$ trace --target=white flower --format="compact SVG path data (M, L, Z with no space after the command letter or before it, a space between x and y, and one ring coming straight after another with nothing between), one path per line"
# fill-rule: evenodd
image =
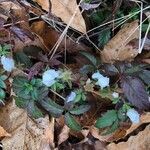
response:
M99 79L99 78L103 77L99 72L98 70L97 72L92 75L92 79Z
M11 72L15 67L14 60L12 58L8 58L4 56L2 56L1 59L1 63L3 66L4 70L9 71L7 72Z
M95 79L99 80L95 83L101 87L101 89L106 88L104 87L109 86L109 78L105 77L97 71L97 72L92 75L93 80L94 79Z
M74 101L74 100L76 97L76 93L75 92L71 92L67 98L67 103L70 102Z
M113 92L112 94L113 98L118 98L119 96L120 95L116 92Z
M60 77L59 76L60 71L59 73L59 71L55 71L54 69L52 69L45 71L43 74L42 79L42 83L49 87L55 83L56 82L56 78Z
M130 119L132 123L136 123L135 124L140 122L140 116L138 112L134 109L130 109L127 111L127 115Z

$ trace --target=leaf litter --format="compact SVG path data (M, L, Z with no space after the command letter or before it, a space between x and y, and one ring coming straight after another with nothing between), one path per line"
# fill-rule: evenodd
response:
M50 150L56 148L61 149L63 146L67 148L76 149L80 148L85 149L130 149L136 148L145 150L148 149L149 143L148 137L146 136L149 130L149 124L143 131L139 131L137 135L129 137L126 142L112 143L124 138L134 131L138 132L138 128L149 122L149 110L150 106L149 99L149 67L144 68L139 74L140 79L133 72L133 76L125 72L126 68L133 68L131 61L138 60L141 56L138 55L138 48L139 32L140 28L138 19L131 20L116 30L109 26L108 33L101 31L101 35L97 36L97 40L90 38L87 29L89 24L87 17L92 16L91 11L94 13L101 7L109 12L106 7L107 3L99 2L94 3L83 1L78 2L65 0L60 2L59 0L45 0L44 2L40 0L26 1L6 1L0 2L0 33L0 44L7 43L12 43L11 54L17 52L21 53L20 58L29 58L24 61L30 60L29 64L27 69L24 64L17 64L17 68L19 68L20 72L27 75L29 80L35 77L40 76L45 66L55 68L63 66L70 69L74 72L73 77L74 78L73 87L81 86L81 90L77 91L77 102L78 106L74 107L73 103L67 104L61 113L65 116L58 119L53 118L51 115L47 115L43 118L36 119L27 114L26 110L21 109L16 106L14 99L7 102L5 106L1 107L0 112L0 136L4 149L43 150ZM90 75L100 69L104 76L113 74L116 78L111 82L119 82L118 87L114 87L100 92L94 81L89 79ZM119 112L124 112L119 115L124 115L125 111L133 106L138 109L141 115L139 124L135 125L130 123L126 117L126 122L118 122ZM55 101L53 107L57 105L63 105L60 99L66 97L64 92L62 97L55 89L58 85L60 93L62 86L59 82L54 88L48 96L52 97ZM149 34L147 35L142 55L146 53L142 59L144 63L149 64L148 58L149 48ZM109 100L113 100L111 94L117 91L125 104L118 102L120 97L116 100L116 110ZM50 108L51 102L41 104L48 109L42 111L44 115L46 111L53 112ZM99 31L95 25L92 34L98 35ZM77 55L82 50L81 54L89 61L86 61ZM84 102L86 96L91 107ZM26 48L31 51L31 55L23 50ZM37 52L37 47L42 49L41 53ZM122 61L125 65L119 64L118 66L118 61ZM99 51L91 50L96 46ZM109 17L103 23L110 22ZM83 78L80 74L81 72L86 75ZM105 63L107 63L107 70L104 69ZM99 19L96 13L94 19ZM87 65L81 69L81 64ZM14 71L13 76L19 73ZM26 85L29 89L33 87ZM148 12L144 12L147 17ZM85 93L80 92L84 89ZM36 106L39 108L40 103ZM106 132L110 133L105 136ZM90 40L86 40L87 36ZM132 104L128 106L128 102ZM84 105L78 105L81 103ZM124 3L129 7L128 4ZM84 36L86 33L86 38ZM81 38L83 34L83 39ZM34 46L34 51L32 46Z

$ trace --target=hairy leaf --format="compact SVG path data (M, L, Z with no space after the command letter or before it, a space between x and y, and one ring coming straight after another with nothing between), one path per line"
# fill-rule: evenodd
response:
M130 102L135 106L141 110L148 109L150 109L150 105L148 93L146 91L145 87L143 83L140 79L129 76L122 78L121 81L121 86L125 95L129 102Z
M97 120L95 126L98 128L104 128L112 125L117 119L117 112L114 110L110 110L108 111L101 117Z
M74 118L70 113L66 113L65 116L65 122L67 126L73 130L78 131L80 131L82 128L80 125Z
M39 101L39 102L44 109L49 112L52 116L56 117L60 117L62 114L64 110L62 106L59 105L52 100L50 99L45 100Z
M81 105L81 106L71 109L69 112L74 115L78 115L82 114L86 112L90 109L90 106L88 105Z
M97 65L97 59L95 58L96 57L91 54L86 52L81 51L83 52L79 52L84 56L95 66Z

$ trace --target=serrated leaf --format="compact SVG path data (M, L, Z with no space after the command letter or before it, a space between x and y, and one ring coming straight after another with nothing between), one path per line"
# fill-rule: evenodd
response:
M79 52L84 56L95 66L97 66L97 59L95 58L96 57L91 54L86 52L81 51L83 52Z
M95 126L98 128L104 128L110 126L116 121L117 117L117 112L114 110L110 110L108 111L101 117L97 120Z
M140 79L129 76L122 78L121 81L121 86L124 93L124 94L130 103L133 104L133 105L141 110L150 109L150 107L149 96L143 83Z
M81 105L81 106L71 109L69 112L74 115L78 115L82 114L86 112L90 109L90 106L88 105Z
M56 117L60 117L62 114L64 110L62 106L59 105L52 100L50 99L45 100L39 101L39 102L44 109L49 112L52 116Z
M80 125L74 118L70 113L66 113L64 117L65 117L65 122L67 126L71 129L76 131L80 131L82 128Z
M83 74L87 74L94 71L95 70L94 66L90 65L85 65L80 69L80 73Z
M106 45L109 40L111 36L111 32L110 29L106 29L108 30L103 30L100 34L98 38L99 43L98 44L101 48L103 45L104 47L105 43Z

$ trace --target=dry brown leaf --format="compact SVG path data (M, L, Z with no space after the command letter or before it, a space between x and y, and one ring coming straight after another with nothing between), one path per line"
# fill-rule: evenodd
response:
M15 149L20 150L39 150L40 146L45 144L46 145L51 145L53 140L53 131L50 126L49 119L48 117L43 118L39 124L38 120L33 120L30 118L28 116L25 110L21 109L18 108L14 103L14 101L13 101L0 110L0 115L4 117L1 117L0 119L0 123L12 136L9 138L4 138L2 141L2 142L4 149L5 150ZM46 135L47 133L51 133L50 135Z
M51 0L51 13L56 15L56 16L60 18L67 24L68 24L77 6L77 4L75 0ZM77 30L84 33L86 32L86 28L84 20L78 7L78 10L74 19L71 25L71 27L72 27ZM36 1L44 10L49 11L49 0L33 0Z
M129 44L128 43L135 39L138 39L139 35L138 22L138 20L136 20L132 22L124 25L122 29L106 44L101 54L101 58L103 61L104 62L109 63L113 63L115 61L119 61L130 60L134 58L138 55L138 49L133 46ZM137 30L134 33L134 31L136 28Z
M118 144L114 144L114 143L108 145L107 148L109 150L149 150L150 148L150 125L148 125L145 129L145 130L140 132L139 134L135 136L131 136L128 140L127 142L122 142Z
M52 28L48 26L45 22L41 21L39 21L34 23L33 23L31 27L31 30L39 36L40 36L43 41L43 43L47 48L52 49L55 44L59 38L60 37L60 33L59 33ZM66 37L66 42L64 38L63 40L59 46L58 50L60 51L64 51L66 47L66 50L70 53L76 52L80 50L84 50L89 51L91 50L86 46L83 44L78 44L74 42L74 41L67 38Z
M70 128L69 128L65 125L62 130L60 134L59 133L59 138L58 145L59 145L68 139L70 130Z
M3 127L0 126L0 138L6 137L10 137L11 135L5 131Z

